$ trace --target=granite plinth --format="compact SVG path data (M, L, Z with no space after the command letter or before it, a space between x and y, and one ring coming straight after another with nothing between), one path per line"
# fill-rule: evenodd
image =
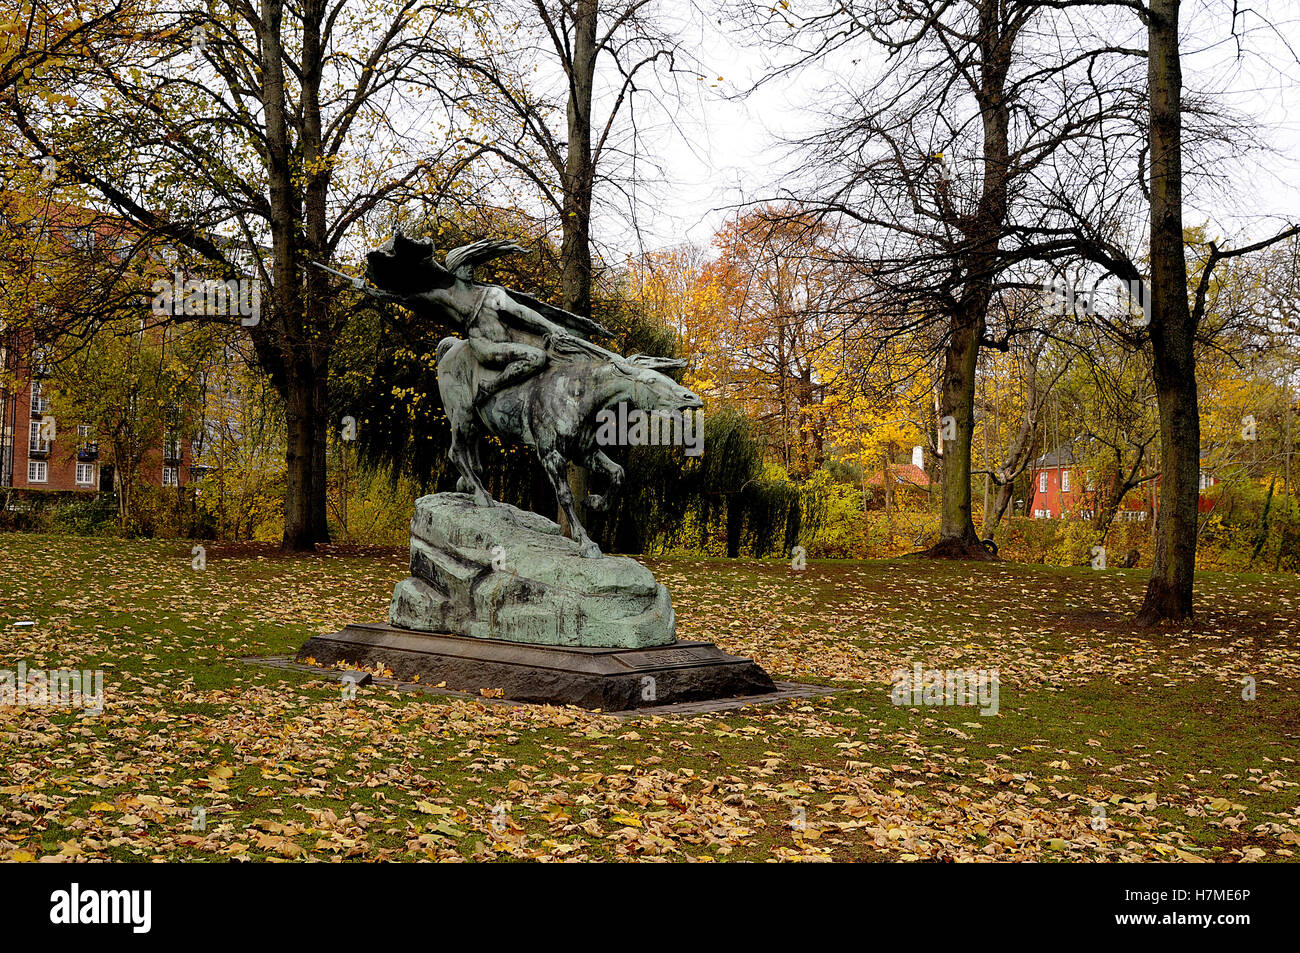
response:
M385 625L356 624L334 634L316 636L305 643L296 658L326 665L342 662L360 666L385 665L398 678L447 687L461 691L503 693L503 697L524 702L575 705L591 709L617 711L772 692L778 690L766 672L750 659L729 655L708 642L683 641L645 648L552 646L416 631Z

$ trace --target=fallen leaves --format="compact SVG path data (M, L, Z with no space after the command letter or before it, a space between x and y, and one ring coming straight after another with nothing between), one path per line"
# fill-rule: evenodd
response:
M1233 685L1246 664L1270 692L1286 692L1300 674L1293 619L1267 617L1278 638L1267 644L1196 629L1157 640L1117 630L1057 630L1044 606L1059 598L1059 577L1000 567L993 578L934 576L932 567L846 564L821 582L778 576L764 564L664 563L655 570L672 589L682 638L717 638L731 651L754 656L777 676L808 675L852 686L839 697L682 720L648 715L631 722L576 709L502 704L495 689L482 702L400 693L378 682L345 702L335 681L242 666L237 656L285 653L311 633L382 614L402 561L220 559L201 577L165 544L55 540L49 577L16 572L33 555L3 540L0 575L19 582L0 596L0 611L40 619L30 631L0 630L3 656L51 667L67 662L106 669L107 708L92 721L51 710L0 708L0 741L10 753L0 771L0 859L23 861L214 859L227 860L716 859L839 860L1255 860L1289 856L1300 844L1296 760L1275 749L1225 773L1212 757L1171 759L1156 736L1124 737L1110 721L1036 723L1026 693L1072 692L1092 684L1138 684L1172 707L1179 685ZM895 710L888 700L889 673L914 658L935 666L1000 669L1004 696L998 717L971 719L972 711ZM1257 595L1225 588L1206 613L1237 616ZM962 605L961 623L931 616L935 606ZM1116 590L1101 599L1117 617L1129 596ZM104 572L101 544L125 555Z

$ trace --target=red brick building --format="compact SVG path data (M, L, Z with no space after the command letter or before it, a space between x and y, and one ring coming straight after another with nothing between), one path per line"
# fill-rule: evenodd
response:
M75 420L56 420L52 417L48 392L51 372L48 349L34 342L30 330L7 328L0 319L0 487L55 491L110 492L116 488L116 474L110 455L91 426ZM84 209L65 207L51 225L44 214L33 219L44 236L53 235L53 245L75 253L114 255L122 235ZM145 455L138 477L146 484L163 486L188 484L191 450L188 442L178 433L159 432L156 447ZM5 209L21 223L23 208L15 203ZM141 309L149 307L149 301L141 300Z
M888 464L889 483L896 499L914 498L919 499L927 498L931 481L925 471L914 463ZM867 477L867 485L873 488L884 488L886 475L882 469Z
M1091 469L1083 465L1081 456L1072 444L1043 455L1031 465L1031 501L1026 513L1034 518L1089 517L1097 508L1097 494ZM1158 512L1159 476L1155 480L1133 489L1125 497L1116 516L1117 520L1145 521L1151 513ZM1200 490L1215 484L1216 480L1208 470L1201 469ZM1204 511L1211 503L1203 495L1198 504Z
M11 341L0 348L0 486L34 490L108 492L115 490L115 473L110 454L102 453L99 437L90 426L73 421L55 420L51 414L48 393L50 369L42 349ZM138 475L144 483L159 486L179 486L190 482L191 447L179 433L161 432L155 449L147 452Z

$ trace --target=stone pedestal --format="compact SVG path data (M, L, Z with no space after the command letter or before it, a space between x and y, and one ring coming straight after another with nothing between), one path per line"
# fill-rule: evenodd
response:
M637 649L543 646L451 635L415 632L386 625L349 625L342 632L310 638L298 653L298 660L330 665L341 661L360 666L383 664L402 680L419 679L420 683L476 693L500 690L505 698L527 702L576 705L608 712L777 691L770 677L752 660L731 656L707 642L676 642L672 645Z
M389 622L401 628L545 645L638 648L669 644L675 640L675 619L668 592L645 567L628 557L582 557L577 543L563 536L556 522L506 504L479 507L465 494L445 493L419 498L411 524L411 577L397 584L391 605Z
M340 662L366 667L383 664L398 678L475 693L488 690L518 701L569 704L612 711L774 692L777 686L753 660L727 655L711 643L675 641L675 616L668 593L644 566L627 557L584 557L553 521L508 505L478 506L467 495L447 493L419 498L411 524L411 576L397 584L390 607L390 625L350 625L341 632L312 638L299 650L298 659L328 665Z

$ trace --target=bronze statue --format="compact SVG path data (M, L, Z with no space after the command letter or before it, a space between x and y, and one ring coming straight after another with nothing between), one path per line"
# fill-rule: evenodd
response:
M479 433L516 438L535 449L583 556L601 555L578 518L567 478L568 462L602 474L608 485L603 493L588 495L586 505L603 510L623 480L623 471L596 443L597 413L623 403L647 412L673 413L702 407L700 398L661 372L685 366L685 361L639 355L624 357L592 342L590 338L611 336L600 324L514 290L473 280L473 267L504 255L526 251L510 241L483 240L450 251L443 266L434 259L432 244L409 239L398 233L386 246L367 255L367 279L350 279L357 288L463 331L466 338L446 337L437 347L437 384L452 431L448 456L460 473L458 488L483 506L493 502L481 481L475 451Z

